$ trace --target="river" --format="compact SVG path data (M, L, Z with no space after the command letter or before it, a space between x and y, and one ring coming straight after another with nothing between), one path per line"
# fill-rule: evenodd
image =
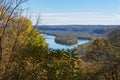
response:
M42 35L46 38L46 42L49 44L49 48L56 49L71 49L77 47L79 45L83 45L81 44L87 43L91 40L87 39L78 39L78 43L74 45L67 45L59 44L55 42L55 36L46 34L44 34Z

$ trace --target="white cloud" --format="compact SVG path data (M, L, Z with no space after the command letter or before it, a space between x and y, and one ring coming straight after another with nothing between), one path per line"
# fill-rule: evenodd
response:
M108 15L94 12L84 12L78 13L80 12L77 12L73 13L41 13L41 23L39 24L44 25L42 24L47 25L63 25L78 24L85 24L83 25L92 24L96 25L95 24L97 25L99 24L103 25L101 24L109 25L113 25L117 24L116 25L120 24L120 15L116 14L112 15ZM35 16L38 14L33 14L31 15ZM36 20L32 18L33 23L34 21Z

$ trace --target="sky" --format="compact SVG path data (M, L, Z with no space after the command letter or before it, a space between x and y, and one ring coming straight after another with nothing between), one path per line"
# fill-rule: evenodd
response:
M40 25L71 25L75 24L80 25L119 25L120 23L120 0L29 0L25 5L30 7L30 11L29 14L30 14L34 17L30 19L33 21L31 22L35 23L35 16L39 14L41 15L41 20Z

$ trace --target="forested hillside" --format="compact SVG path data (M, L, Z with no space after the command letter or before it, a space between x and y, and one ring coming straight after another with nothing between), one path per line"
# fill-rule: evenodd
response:
M104 38L105 35L115 30L115 29L120 27L119 25L41 25L37 26L37 28L38 32L40 30L42 30L44 33L56 36L60 37L58 36L64 36L62 35L67 36L71 36L69 35L70 33L72 37L73 36L75 36L79 38L95 39L98 37Z

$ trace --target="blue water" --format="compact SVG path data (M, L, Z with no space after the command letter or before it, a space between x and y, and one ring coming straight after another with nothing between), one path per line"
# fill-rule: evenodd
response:
M85 39L78 39L78 43L74 45L65 45L59 44L55 42L55 36L51 35L43 34L43 35L46 39L47 44L48 42L49 48L56 49L71 49L77 47L79 45L81 45L85 43L87 43L91 40Z

